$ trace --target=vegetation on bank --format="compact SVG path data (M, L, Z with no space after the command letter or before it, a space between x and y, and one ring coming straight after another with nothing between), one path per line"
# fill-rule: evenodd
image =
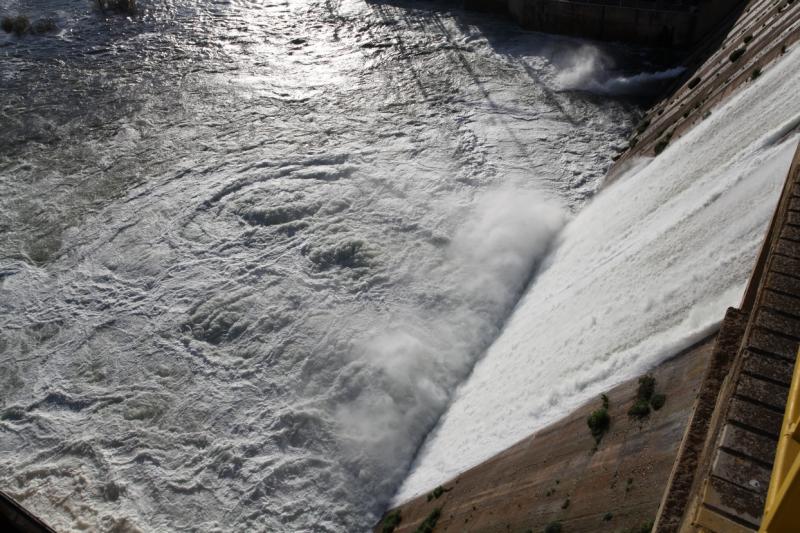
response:
M441 514L441 508L436 507L417 528L414 533L432 533L436 525Z
M607 432L610 426L610 417L608 413L609 401L607 395L603 394L601 395L602 407L592 412L587 420L587 424L590 429L590 431L595 440L595 448L596 450L605 433Z
M393 533L395 529L400 523L402 520L401 514L399 508L387 514L383 520L381 524L381 533Z
M37 35L41 35L54 32L58 29L56 23L52 18L47 17L39 18L33 22L29 16L22 14L18 14L15 16L4 16L0 21L0 27L6 33L13 34L18 37L30 34ZM134 14L137 9L136 0L95 0L96 7L105 12L114 12L124 14Z
M656 393L656 380L653 376L648 374L639 379L639 385L635 402L629 410L628 414L631 418L642 419L648 416L652 410L657 411L663 407L666 401L666 395Z
M448 492L453 489L445 489L442 485L438 486L431 492L427 496L427 501L429 502L433 500L433 499L437 499L441 497L445 492Z

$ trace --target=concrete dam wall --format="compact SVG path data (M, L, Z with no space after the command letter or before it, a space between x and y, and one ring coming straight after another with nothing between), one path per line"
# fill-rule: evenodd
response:
M514 19L528 29L608 41L621 41L657 47L686 47L699 41L718 23L720 18L733 9L738 2L726 0L664 1L634 0L580 0L508 0L508 9Z
M509 13L513 19L526 29L607 41L618 41L654 47L688 47L699 42L718 26L721 19L743 3L737 0L678 0L674 1L656 0L464 0L464 6L469 9Z
M619 176L651 156L663 175L670 173L660 158L681 165L681 158L707 159L715 165L743 169L739 180L751 180L754 191L778 182L788 182L739 309L718 308L723 332L703 339L653 369L657 390L667 396L667 405L640 422L629 416L637 397L637 379L624 382L604 393L612 425L595 448L586 421L601 404L599 397L480 464L407 501L394 510L395 528L379 524L375 531L410 532L433 522L436 531L540 531L544 530L585 531L696 531L699 525L711 531L754 531L759 525L781 409L800 335L796 308L797 288L775 288L776 279L794 283L800 276L795 245L798 209L796 184L800 152L796 152L797 85L800 57L795 49L800 31L800 4L796 1L754 0L729 13L732 20L723 23L724 13L716 18L716 26L692 35L704 41L697 47L685 77L649 110L627 149L621 152L611 176ZM507 7L520 23L526 9L533 15L539 5L563 4L553 28L535 28L590 37L589 32L604 25L599 3L583 13L576 2L518 2L515 14L512 0ZM693 187L693 182L674 175L663 181L654 170L634 187L635 170L612 187L643 196L648 189ZM773 122L782 108L785 122L770 135L753 136L747 148L726 152L701 148L723 146L725 141L750 135L744 131L769 114ZM741 419L734 408L743 402L768 409L770 417L749 411L756 423L770 422L770 427L760 428L758 449L742 447L754 441L742 427L755 422ZM748 330L782 340L781 351L771 345L755 354ZM732 209L731 221L763 207L754 196L750 207ZM748 164L743 154L752 149L756 159L771 162L763 168ZM719 182L719 192L697 211L704 212L728 192ZM580 13L586 27L569 18L565 13ZM776 291L781 293L783 308L774 303ZM758 491L748 484L751 478L759 480ZM728 129L708 125L728 121ZM768 321L777 308L780 320ZM614 32L633 31L620 25ZM676 251L668 259L681 260ZM737 425L738 432L722 428ZM730 449L739 454L730 461Z

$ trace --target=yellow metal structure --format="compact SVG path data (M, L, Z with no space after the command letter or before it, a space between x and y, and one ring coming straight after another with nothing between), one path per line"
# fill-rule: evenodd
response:
M760 532L769 533L779 533L800 532L800 365L795 364L793 375L774 463Z

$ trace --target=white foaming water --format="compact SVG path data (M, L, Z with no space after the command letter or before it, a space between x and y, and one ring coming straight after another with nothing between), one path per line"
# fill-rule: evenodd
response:
M800 49L795 50L650 163L636 168L598 195L562 232L557 247L505 326L503 332L455 395L454 400L427 441L395 501L402 501L437 485L511 445L585 401L624 380L640 374L711 332L721 319L727 306L738 304L797 144L796 130L800 115Z
M599 94L614 95L635 94L642 91L648 84L656 83L674 78L683 73L685 68L677 67L655 72L645 72L628 75L614 73L614 61L605 53L595 46L583 45L574 52L569 54L562 58L555 57L559 68L555 78L556 85L563 90L576 90L593 92Z

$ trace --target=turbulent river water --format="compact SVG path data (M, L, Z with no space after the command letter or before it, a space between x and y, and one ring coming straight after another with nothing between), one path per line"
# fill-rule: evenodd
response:
M608 93L628 90L630 78L613 66L638 62L637 52L626 52L520 31L505 20L416 4L354 1L141 1L135 17L101 13L88 2L0 0L0 15L51 16L60 29L50 35L0 36L0 478L3 488L60 530L135 531L362 531L373 525L399 487L420 445L443 411L452 393L496 334L561 227L590 197L638 112L635 105Z

